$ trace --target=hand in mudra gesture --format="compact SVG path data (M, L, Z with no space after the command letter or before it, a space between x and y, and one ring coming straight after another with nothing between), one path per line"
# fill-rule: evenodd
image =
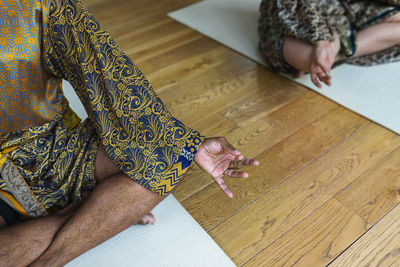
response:
M315 44L311 62L310 71L312 81L318 88L322 87L320 82L322 82L329 86L331 85L331 69L333 64L334 64L337 52L335 52L330 41L320 41Z
M252 159L246 158L238 151L223 137L214 137L212 138L207 138L204 140L197 153L194 160L203 170L209 173L228 197L232 198L233 194L226 185L222 177L225 176L236 178L247 178L249 173L237 170L243 165L256 166L260 163Z

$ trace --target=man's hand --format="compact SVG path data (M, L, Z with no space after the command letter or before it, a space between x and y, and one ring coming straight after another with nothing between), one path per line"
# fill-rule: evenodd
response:
M210 174L227 196L231 198L233 197L233 193L227 187L222 177L225 176L236 178L248 178L248 173L240 171L236 171L243 165L257 166L259 162L252 159L246 158L238 151L223 137L214 137L212 138L206 138L203 142L196 155L194 160L203 170Z
M333 48L331 42L327 41L320 41L315 44L311 62L310 71L312 81L318 88L322 87L320 81L330 86L331 84L331 76L330 72L333 64L335 60L337 52Z

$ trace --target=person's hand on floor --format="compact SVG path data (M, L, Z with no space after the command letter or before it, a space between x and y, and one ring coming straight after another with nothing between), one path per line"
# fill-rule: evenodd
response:
M223 137L214 137L212 138L207 138L204 140L197 153L194 160L203 170L210 174L227 196L232 198L233 194L226 185L222 177L225 176L236 178L248 178L248 172L238 171L243 165L256 166L260 163L252 159L246 158L238 151Z
M311 78L312 82L319 88L323 87L320 82L322 82L329 86L331 85L331 74L330 74L333 63L334 64L337 52L335 53L331 42L327 41L320 41L315 44L311 62L310 70Z

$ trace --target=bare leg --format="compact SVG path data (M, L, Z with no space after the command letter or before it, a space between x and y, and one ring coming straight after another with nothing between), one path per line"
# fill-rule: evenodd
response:
M357 50L354 56L356 57L380 51L391 47L400 43L400 13L397 14L389 18L383 22L372 26L365 29L361 31L357 34Z
M66 222L58 232L50 245L46 250L31 266L61 266L93 247L110 238L138 221L164 198L150 191L139 185L123 174L119 174L105 180L98 185L93 192L78 211Z
M75 203L55 215L34 219L16 226L0 229L0 266L26 266L42 255L39 265L49 264L53 266L48 258L55 259L50 251L56 251L60 244L65 247L71 246L75 248L68 256L62 255L57 259L62 261L61 265L69 261L94 246L126 228L131 224L136 222L141 224L154 223L155 219L150 210L163 198L138 185L121 173L119 169L115 167L101 146L97 154L95 166L96 178L101 183L89 197L88 202L75 214L76 209L80 206ZM68 235L73 231L76 241ZM94 229L93 225L99 225L104 226ZM95 236L92 242L85 242ZM115 227L111 226L115 223L119 224ZM77 243L77 239L83 241ZM68 239L64 240L66 235Z
M75 203L64 210L54 215L34 219L21 224L0 229L0 266L26 266L39 257L44 252L51 242L57 232L69 217L73 213L75 209L79 207L78 203Z
M112 176L116 174L121 174L122 172L115 166L110 158L109 158L102 145L100 145L96 156L95 169L95 173L96 181L99 183L108 177ZM155 218L152 212L149 212L140 219L137 223L138 224L155 224Z

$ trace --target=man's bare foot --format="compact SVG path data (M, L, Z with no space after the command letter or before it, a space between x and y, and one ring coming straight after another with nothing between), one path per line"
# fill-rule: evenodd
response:
M154 225L155 223L155 217L153 213L151 212L149 212L149 213L142 217L136 224L144 225L149 224L150 224Z

